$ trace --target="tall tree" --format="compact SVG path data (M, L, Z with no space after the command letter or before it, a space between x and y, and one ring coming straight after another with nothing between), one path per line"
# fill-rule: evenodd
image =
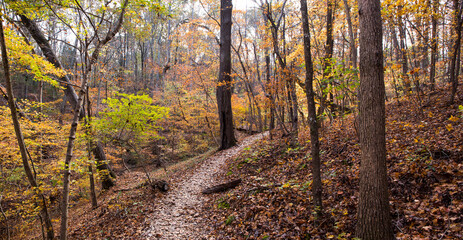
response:
M382 43L382 30L381 9L380 0L358 0L359 11L360 33L360 77L359 100L359 137L361 146L360 191L358 209L357 236L363 240L394 239L389 208L386 157L385 126L385 92Z
M30 184L33 187L38 199L39 199L41 206L41 213L43 218L44 218L47 236L47 239L51 240L54 239L54 232L53 227L47 205L47 202L45 197L37 182L36 176L35 176L29 163L29 159L28 154L25 143L18 117L15 100L14 99L13 90L11 82L9 63L4 34L3 27L3 20L0 16L0 40L2 60L3 69L6 83L6 87L8 98L8 104L11 111L11 115L18 144L19 147L25 173Z
M220 20L220 62L218 84L216 91L220 126L220 148L221 150L230 148L236 144L236 140L234 135L233 116L231 102L232 89L231 72L231 38L232 16L232 0L221 0Z
M311 53L310 33L308 19L307 0L300 0L301 8L304 46L304 56L306 72L305 84L308 106L308 115L310 131L311 145L312 171L313 179L312 190L315 208L319 214L322 210L322 186L320 168L320 156L319 152L320 147L318 130L317 115L315 105L315 96L313 88L314 71Z
M350 43L349 41L350 46L351 60L353 68L356 69L357 67L357 50L355 42L355 38L352 21L350 11L350 7L348 3L348 0L343 0L344 5L345 9L346 18L348 25L349 37Z
M449 80L452 84L452 89L451 94L450 101L451 105L454 101L457 90L458 84L458 66L457 62L459 50L460 50L463 19L462 18L463 6L463 2L459 0L453 0L454 10L454 21L453 25L454 29L454 34L452 42L451 59L449 69Z
M85 53L85 68L83 72L82 79L81 88L79 92L77 104L71 125L64 166L63 189L62 197L63 197L61 206L62 208L61 216L60 235L61 240L67 240L68 213L69 197L70 173L70 164L73 157L74 143L76 136L77 128L79 121L79 117L82 110L83 101L87 88L88 80L88 76L92 69L92 67L97 61L101 51L106 44L114 38L114 37L121 28L128 2L128 0L124 0L121 7L121 12L117 15L117 19L102 39L99 37L97 32L95 32L95 36L91 37L92 41L85 41L86 45L84 45ZM87 52L90 44L95 44L94 50L91 55Z

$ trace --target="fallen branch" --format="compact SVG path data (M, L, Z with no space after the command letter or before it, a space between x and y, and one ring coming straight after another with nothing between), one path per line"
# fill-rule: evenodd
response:
M240 179L239 179L226 183L217 185L206 189L201 192L204 194L208 194L221 192L234 188L240 184L242 180Z

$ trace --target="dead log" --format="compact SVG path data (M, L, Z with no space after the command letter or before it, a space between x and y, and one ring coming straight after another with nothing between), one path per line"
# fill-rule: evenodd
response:
M209 194L214 193L223 192L230 189L234 188L240 184L242 180L241 179L237 179L227 183L216 185L212 187L206 189L201 192L204 194Z

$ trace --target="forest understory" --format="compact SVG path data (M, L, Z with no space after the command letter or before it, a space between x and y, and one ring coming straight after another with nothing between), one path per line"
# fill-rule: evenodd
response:
M188 219L194 215L194 229L201 229L205 239L352 239L355 231L358 191L359 145L353 123L354 115L349 115L325 123L321 135L323 194L323 216L317 219L311 204L311 175L309 154L308 131L301 131L297 144L291 144L291 139L281 138L282 131L272 131L272 140L269 135L250 146L245 147L239 156L228 158L214 178L207 180L209 184L196 189L196 194L213 184L240 178L243 182L236 188L224 193L202 196L196 207L179 213L175 217ZM414 96L391 100L387 105L387 157L391 210L395 234L398 239L462 239L463 207L463 113L458 108L463 102L460 97L451 107L447 103L447 90L428 92L421 109ZM177 191L185 186L185 181L202 169L204 161L215 161L213 153L208 154L168 167L168 179L164 169L148 170L153 178L168 180L172 188L166 194L147 185L138 184L146 181L145 173L141 169L126 172L119 177L115 188L103 193L99 197L100 205L93 210L88 202L72 207L69 239L146 239L148 230L152 239L175 239L174 235L165 235L149 230L153 220L168 227L172 223L164 219L153 219L149 217L160 208L173 208L175 204L161 206L171 191ZM189 206L181 201L176 203L180 208ZM196 234L191 239L200 239Z
M0 12L0 240L23 239L341 239L385 240L404 239L463 239L463 107L462 68L463 0L298 0L90 0L82 1L4 0Z

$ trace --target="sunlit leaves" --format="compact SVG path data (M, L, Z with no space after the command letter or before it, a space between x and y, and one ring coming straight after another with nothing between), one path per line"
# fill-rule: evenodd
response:
M118 93L116 98L109 98L104 102L108 105L104 111L100 113L100 118L95 120L94 123L95 130L103 137L123 142L121 144L128 144L128 147L137 148L142 141L151 138L158 138L160 137L157 132L160 127L158 125L160 120L168 116L168 108L156 106L148 95L138 95Z
M60 69L55 68L51 63L47 61L42 57L33 53L33 47L25 43L24 39L16 34L12 29L6 27L5 32L5 36L6 40L7 50L11 64L11 69L13 74L24 73L31 74L36 81L42 81L51 84L52 86L59 87L59 83L50 76L60 77L66 74L66 72Z

